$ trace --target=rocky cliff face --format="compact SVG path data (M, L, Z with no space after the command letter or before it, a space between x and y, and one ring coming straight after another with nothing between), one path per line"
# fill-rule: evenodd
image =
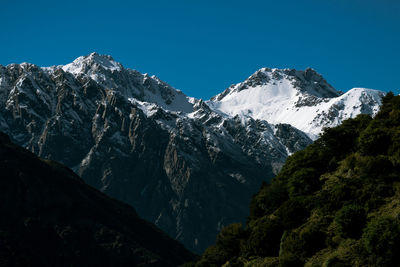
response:
M43 68L28 63L8 65L0 68L0 129L10 135L16 142L42 157L59 161L71 168L87 182L109 195L134 206L140 216L153 222L173 237L181 241L192 251L200 252L214 241L217 231L226 224L245 220L251 196L258 190L261 183L272 178L281 167L287 156L311 143L308 135L289 124L271 123L248 113L229 114L215 104L216 100L207 102L188 97L157 78L125 68L110 57L94 54L79 58L69 65ZM324 103L326 97L334 97L339 93L312 75L298 72L306 78L296 83L298 87L307 92L319 92ZM225 96L234 91L242 92L254 85L263 84L266 78L259 73L241 90L227 90ZM279 83L279 77L268 76L268 82Z
M140 218L132 207L109 197L87 185L76 174L66 167L53 161L40 159L31 152L11 143L7 136L0 132L0 168L1 172L0 183L0 266L7 266L172 266L177 266L196 257L175 240L169 237L152 224Z

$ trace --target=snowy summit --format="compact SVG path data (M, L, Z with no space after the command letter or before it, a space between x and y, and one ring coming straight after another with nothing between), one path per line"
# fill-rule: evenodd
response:
M250 117L260 120L265 120L272 124L287 123L306 133L314 140L324 127L332 127L338 125L344 120L362 113L373 115L378 111L384 93L376 90L361 88L354 88L345 93L336 90L319 74L314 70L309 68L304 71L289 69L275 69L263 68L256 72L243 82L232 86L206 103L213 109L231 116Z
M107 55L99 55L96 51L87 56L83 56L79 57L72 62L66 65L62 66L62 68L65 72L69 72L75 74L86 72L90 69L95 70L100 67L106 70L115 71L119 71L123 68L121 64L115 61L111 56Z

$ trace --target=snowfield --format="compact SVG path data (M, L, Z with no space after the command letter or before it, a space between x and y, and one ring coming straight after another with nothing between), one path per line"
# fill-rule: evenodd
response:
M261 69L244 82L233 86L227 90L229 91L215 97L206 103L214 110L219 111L230 116L251 117L258 120L265 120L272 124L286 123L306 133L314 140L321 132L324 127L332 127L340 124L343 120L354 117L361 113L366 113L372 115L376 114L381 103L381 97L385 94L381 91L363 88L354 88L343 94L344 93L335 90L327 84L325 80L321 80L319 75L315 73L305 83L307 84L306 89L297 86L297 80L306 79L304 73L299 73L295 76L288 75L289 70L265 69ZM249 85L251 81L259 72L264 75L263 80L254 86ZM323 82L328 90L326 92L313 90L312 85L316 85ZM274 80L274 76L279 78Z

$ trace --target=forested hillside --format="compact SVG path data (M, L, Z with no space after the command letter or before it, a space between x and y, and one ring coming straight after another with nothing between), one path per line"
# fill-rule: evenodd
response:
M264 184L252 200L249 217L245 226L238 224L232 224L223 229L216 238L216 244L208 248L197 263L190 263L186 265L205 266L364 266L399 266L400 262L400 97L389 93L382 100L382 108L373 120L369 115L360 115L356 118L347 120L340 126L326 129L319 139L304 150L296 153L289 157L283 168L270 184Z

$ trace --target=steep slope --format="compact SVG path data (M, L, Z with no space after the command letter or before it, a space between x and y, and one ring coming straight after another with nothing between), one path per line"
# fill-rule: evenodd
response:
M139 218L133 208L119 201L114 200L85 184L78 176L65 166L55 162L41 159L30 152L11 143L7 135L0 132L0 238L0 266L176 266L195 257L176 241L172 239L150 223Z
M43 68L26 63L0 67L0 129L8 134L18 143L41 157L61 162L74 170L89 184L113 197L133 205L140 216L154 223L171 236L181 241L193 251L201 252L214 241L215 235L223 226L236 221L244 221L248 213L248 207L251 197L263 181L267 181L280 169L288 155L310 144L311 140L302 132L286 124L274 125L248 117L231 117L212 110L203 101L190 98L153 76L143 75L136 71L127 69L110 57L94 53L77 59L69 65Z
M188 113L192 111L192 106L191 99L178 90L170 86L155 76L144 75L134 70L126 69L119 63L115 61L111 56L94 53L87 56L82 56L78 58L71 63L54 69L62 68L64 72L73 74L77 78L90 78L102 87L120 92L125 98L131 98L156 104L165 109L173 111L180 111Z
M376 90L360 88L354 88L345 93L337 91L325 81L321 75L310 69L303 71L288 69L281 70L264 68L259 70L243 82L232 86L206 103L215 110L220 111L231 116L249 116L255 119L265 120L273 124L286 123L308 134L314 139L321 133L323 127L333 127L338 125L347 118L352 118L361 113L372 115L376 114L381 103L380 100L384 93Z
M216 245L208 248L199 262L186 265L189 266L350 266L400 266L400 260L400 175L400 97L389 93L382 99L383 105L374 119L367 115L360 115L353 119L346 120L339 127L327 129L319 139L305 149L290 156L280 172L273 180L271 184L264 184L252 200L249 217L245 229L239 224L233 224L223 229L217 237Z

